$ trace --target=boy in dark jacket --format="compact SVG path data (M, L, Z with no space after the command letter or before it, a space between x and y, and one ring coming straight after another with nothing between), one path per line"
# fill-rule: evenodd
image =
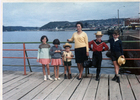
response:
M101 64L102 60L102 51L105 51L109 49L109 48L106 44L106 43L101 40L101 39L103 35L101 31L97 31L99 32L95 33L96 37L96 39L89 42L89 46L90 50L94 51L93 52L92 59L92 65L96 67L97 68L96 73L96 81L99 81L100 77ZM93 48L91 48L91 45L93 45Z
M118 58L121 56L124 58L123 50L122 45L122 43L120 39L118 39L119 37L119 31L115 30L113 33L113 38L109 39L108 43L109 42L110 43L111 57L112 60L114 65L115 71L115 75L113 79L112 80L117 82L120 83L120 80L118 75L119 71L119 64L117 62Z

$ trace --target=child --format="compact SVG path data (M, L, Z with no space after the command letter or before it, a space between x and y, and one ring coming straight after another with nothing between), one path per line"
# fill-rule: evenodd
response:
M58 80L60 80L59 75L59 65L61 65L61 57L63 53L62 48L59 46L57 45L60 45L60 41L57 39L56 38L53 42L54 46L51 47L50 51L51 59L52 57L51 65L55 66L54 67L55 81ZM56 71L57 69L57 73Z
M70 50L70 49L72 46L68 43L67 43L64 45L62 46L66 49L65 50L63 53L62 57L64 68L64 79L67 79L66 73L67 67L68 65L68 70L69 72L68 73L70 77L71 80L72 77L71 72L70 67L71 69L71 60L73 57L74 56Z
M46 76L45 67L46 64L48 77L49 80L53 80L50 76L50 71L49 67L50 59L49 51L50 49L50 45L45 42L48 42L48 40L47 36L42 36L40 40L40 41L43 43L39 45L38 51L37 62L41 63L42 64L42 68L44 76L44 80L46 80Z
M121 56L124 58L122 44L121 40L118 39L119 35L119 31L115 30L113 33L113 38L109 39L111 54L111 58L113 62L115 70L115 75L113 79L112 80L117 82L120 83L120 80L118 75L119 71L119 66L117 62L117 61L120 55Z
M103 35L101 31L97 31L99 32L95 33L96 37L96 39L89 42L89 47L91 51L92 49L93 53L92 58L92 62L93 66L95 66L97 68L96 73L96 81L99 81L100 77L100 73L102 58L102 51L105 51L109 49L109 48L106 44L106 43L101 40L101 39ZM93 46L93 48L91 48L91 43ZM104 49L102 48L105 47Z

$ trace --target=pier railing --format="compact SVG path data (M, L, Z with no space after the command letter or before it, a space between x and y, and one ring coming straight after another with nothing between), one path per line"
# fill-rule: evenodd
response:
M24 60L24 64L22 65L2 65L5 66L24 66L24 75L26 75L26 66L29 66L30 71L32 72L31 66L40 66L38 65L30 65L29 59L37 59L37 57L28 57L27 51L38 51L38 49L26 49L25 44L38 44L41 42L3 42L3 44L23 44L23 49L3 49L3 51L23 51L23 57L2 57L5 58L10 58L19 59L23 59ZM140 51L140 49L123 49L123 51ZM122 67L120 68L127 69L125 68L130 69L140 69L140 67ZM131 43L134 42L132 43L139 42L140 42L140 41L122 41L122 42L127 43ZM140 60L140 58L126 58L126 60ZM103 58L103 60L112 60L109 58ZM100 67L103 68L115 68L113 67ZM26 65L26 60L27 58L28 65ZM87 76L87 68L85 71L85 72ZM67 43L65 42L60 42L63 43ZM75 66L70 66L73 67L77 67ZM53 42L49 42L47 43L51 43ZM75 50L70 50L73 51ZM93 68L95 67L90 67ZM74 57L73 59L75 59ZM62 67L61 65L60 67ZM107 44L107 41L106 42Z

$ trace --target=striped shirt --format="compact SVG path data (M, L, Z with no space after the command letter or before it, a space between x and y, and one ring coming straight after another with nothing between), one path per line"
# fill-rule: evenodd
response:
M38 59L50 59L51 57L49 53L50 49L50 45L48 44L40 44L38 50L37 60Z

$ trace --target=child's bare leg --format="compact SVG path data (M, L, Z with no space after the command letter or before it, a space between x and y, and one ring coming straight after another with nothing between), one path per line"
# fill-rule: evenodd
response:
M67 66L64 66L64 74L66 74Z
M43 63L42 66L43 75L46 75L45 69L45 65Z
M59 66L57 66L57 77L56 78L60 77L59 76Z
M71 66L68 66L69 74L71 74Z
M54 66L54 72L55 78L57 78L56 71L56 66Z
M116 75L118 75L119 71L119 67L116 61L113 61L114 66Z
M49 64L46 65L47 69L47 74L50 75L50 71Z

